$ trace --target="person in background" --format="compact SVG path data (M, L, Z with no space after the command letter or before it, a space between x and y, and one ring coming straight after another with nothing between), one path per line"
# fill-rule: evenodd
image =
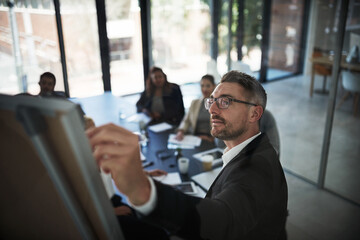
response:
M166 75L161 68L156 67L152 67L149 72L144 92L142 93L140 98L136 104L137 112L142 112L151 117L150 125L162 122L166 122L173 125L178 126L184 115L184 107L182 95L180 88L177 84L169 83Z
M49 72L44 72L40 77L39 83L38 83L40 87L40 91L38 95L43 96L50 96L53 94L55 87L56 83L56 79L55 75Z
M61 92L57 92L55 91L56 79L55 75L50 72L44 72L44 73L40 75L40 79L38 85L39 83L40 88L40 92L39 92L38 96L45 97L59 97L66 98L65 93Z
M202 139L208 141L213 142L214 140L210 133L210 113L206 110L203 102L205 98L209 97L215 88L216 86L213 75L204 75L201 79L200 83L202 95L202 97L198 99L192 101L188 112L183 119L178 128L177 131L176 139L180 141L183 140L185 134L189 134L198 136Z
M235 71L231 71L224 75L210 97L204 100L205 106L210 113L211 129L211 135L223 140L227 146L222 157L223 163L223 168L209 189L204 199L193 197L153 180L144 173L141 164L138 137L127 130L113 124L109 124L91 129L87 133L93 151L93 155L99 167L104 171L110 173L119 191L126 195L135 210L148 222L165 228L170 232L186 239L214 239L218 240L229 239L273 240L286 239L285 225L287 214L287 202L288 196L286 179L277 154L266 135L259 130L259 121L266 107L267 98L265 90L256 79L246 74Z

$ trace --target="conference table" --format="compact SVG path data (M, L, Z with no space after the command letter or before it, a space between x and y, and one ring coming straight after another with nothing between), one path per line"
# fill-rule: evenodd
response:
M128 97L116 97L110 92L105 92L104 94L86 98L74 98L69 100L80 105L86 116L91 117L94 121L96 126L102 125L108 123L113 123L123 127L135 133L140 134L141 128L139 121L130 121L136 113L134 99L138 99L138 96ZM179 172L177 162L176 153L176 149L168 148L168 139L170 134L175 132L175 125L172 128L165 131L155 132L147 129L147 144L145 145L140 144L141 148L141 151L145 158L143 165L145 170L159 169L167 171L168 173ZM181 181L192 181L191 177L200 173L204 172L201 161L193 157L194 154L208 150L213 149L217 147L215 143L202 140L200 146L189 149L181 149L182 156L190 159L188 174L180 174ZM207 190L202 187L203 190Z
M315 66L317 64L332 68L334 60L334 57L331 55L327 56L315 57L310 58L310 60L312 64L311 81L310 86L310 96L311 98L314 90ZM341 61L339 71L344 70L346 70L360 72L360 63L350 63L346 62L346 56L343 55Z
M148 130L148 143L146 147L142 147L142 152L146 158L144 165L148 162L154 163L150 166L145 168L147 170L156 169L160 169L164 170L168 172L178 172L177 155L177 149L168 148L168 140L169 134L174 133L174 129L161 132L153 132L150 130ZM190 162L188 172L187 174L180 174L182 181L190 181L191 176L198 174L204 171L201 160L195 159L193 155L197 153L218 147L212 142L202 140L200 146L189 149L181 149L181 155L184 157L189 158Z

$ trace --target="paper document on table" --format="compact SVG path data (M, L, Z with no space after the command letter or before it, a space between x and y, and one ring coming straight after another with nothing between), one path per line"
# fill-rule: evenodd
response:
M200 146L201 144L201 138L197 137L198 136L189 135L185 135L182 141L178 141L175 134L170 134L169 137L168 142L174 144L189 146Z
M164 122L165 123L161 123L153 125L148 127L148 129L154 132L160 132L165 131L171 129L172 129L172 125L169 124Z
M141 150L140 151L140 157L141 161L145 161L146 159L145 155L143 154Z
M144 122L144 124L146 124L150 122L151 120L151 118L145 114L143 113L137 113L127 118L126 121L131 122Z
M191 196L195 196L201 198L205 198L206 194L206 193L203 189L198 186L196 186L197 190L197 193L194 195Z
M161 176L155 177L152 178L163 183L164 184L172 185L176 184L180 184L181 183L181 179L179 173L177 172L172 172L174 173L169 173L165 176Z
M220 172L222 168L221 167L219 168L213 169L213 170L201 173L191 177L192 180L204 188L208 190Z
M193 145L189 145L179 144L175 144L168 142L168 146L167 144L168 149L180 149L178 148L185 149L193 149L196 147Z

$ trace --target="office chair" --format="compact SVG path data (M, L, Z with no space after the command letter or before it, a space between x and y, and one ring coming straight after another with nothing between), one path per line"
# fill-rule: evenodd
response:
M262 133L266 133L270 141L278 155L280 155L280 140L279 133L276 122L275 118L269 110L265 110L260 120L260 130Z
M337 107L338 108L342 105L349 95L353 94L354 96L353 109L353 113L355 117L357 114L359 100L360 90L360 73L356 72L346 71L343 70L341 73L342 79L342 85L346 92L345 94L340 101Z

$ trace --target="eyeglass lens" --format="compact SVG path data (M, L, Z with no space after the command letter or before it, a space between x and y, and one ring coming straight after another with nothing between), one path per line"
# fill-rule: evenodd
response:
M209 98L205 99L205 107L208 111L210 107L216 100L217 107L221 109L225 109L228 108L228 107L230 103L229 99L225 97L222 97L218 98Z

